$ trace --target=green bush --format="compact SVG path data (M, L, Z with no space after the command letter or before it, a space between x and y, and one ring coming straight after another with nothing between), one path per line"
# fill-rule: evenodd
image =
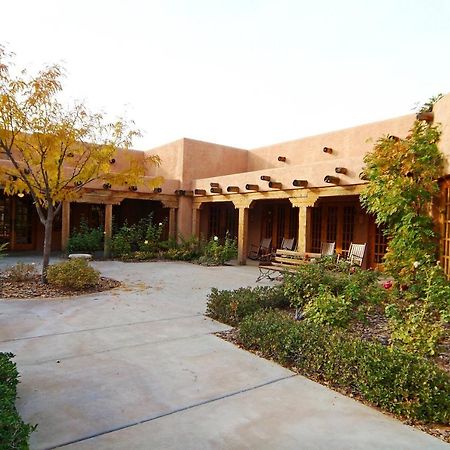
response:
M240 324L239 339L246 348L258 350L265 356L298 369L300 373L322 380L335 387L348 389L387 411L418 421L435 422L446 424L450 423L450 376L434 364L419 356L411 354L396 348L390 349L380 344L365 341L351 337L334 328L314 323L302 322L295 322L284 313L272 311L261 311L246 317Z
M16 393L16 387L18 383L18 373L16 368L16 364L11 359L15 356L10 353L0 353L0 449L5 450L22 449L28 449L28 442L29 436L35 427L24 423L20 417L15 407Z
M69 238L66 250L67 254L74 253L93 253L96 251L102 250L103 246L103 242L104 234L102 228L89 228L86 222L82 221L79 228L76 232L72 233Z
M87 260L81 259L74 259L49 266L47 270L47 278L49 283L57 286L71 288L77 290L81 290L91 286L98 284L100 277L100 273L88 264Z
M5 272L6 276L10 281L21 282L30 281L38 273L34 264L30 264L19 262L13 266L9 267Z
M276 286L273 287L240 288L236 290L224 290L220 291L215 288L213 288L208 296L207 303L206 315L214 319L230 325L235 326L245 317L261 309L281 308L287 306L288 302L281 287Z
M201 264L210 265L221 265L237 256L237 247L236 240L231 238L227 235L222 245L216 235L208 241L202 248L201 251L202 255L200 257L198 262Z
M1 244L0 245L0 259L5 256L6 256L6 253L5 253L8 246L8 243L3 243Z
M316 323L320 323L343 327L347 325L351 319L353 310L351 301L344 295L335 295L327 287L321 286L317 295L305 306L304 310L307 320Z

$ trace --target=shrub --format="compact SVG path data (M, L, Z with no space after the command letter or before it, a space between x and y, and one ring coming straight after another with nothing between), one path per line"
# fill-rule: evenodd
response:
M18 383L18 374L15 363L11 359L15 356L10 353L0 353L0 449L28 449L28 442L29 436L35 427L24 423L17 412L15 407L16 393L16 387Z
M0 259L5 256L7 255L5 253L8 246L8 243L3 243L1 244L0 245Z
M281 287L277 286L273 287L240 288L232 291L226 290L219 291L214 287L208 297L206 315L212 318L230 325L235 326L245 317L261 309L265 309L278 308L287 306L288 302Z
M34 264L29 264L18 262L13 266L8 268L5 272L6 275L9 280L17 282L23 282L31 280L38 273Z
M86 222L82 221L78 230L72 234L69 238L66 250L67 253L93 253L96 251L102 250L103 246L103 242L104 234L102 228L89 228Z
M100 273L88 264L87 260L81 259L74 259L49 266L47 270L47 278L49 283L61 287L68 287L77 290L81 290L88 287L96 285L99 281L100 277Z
M202 254L199 260L199 264L212 265L223 265L227 261L237 256L237 247L236 240L231 238L227 235L222 245L216 235L212 238L203 246L202 250Z
M296 367L300 373L325 381L333 386L348 389L387 411L418 421L438 422L446 424L450 423L450 375L420 356L410 354L400 349L390 349L380 344L357 339L331 327L314 323L296 322L283 313L272 311L261 311L247 317L240 323L239 338L244 347L258 350L264 355L287 365Z
M352 316L352 302L344 295L335 295L327 287L321 286L319 289L319 293L306 305L304 310L308 321L325 324L344 327L348 324Z

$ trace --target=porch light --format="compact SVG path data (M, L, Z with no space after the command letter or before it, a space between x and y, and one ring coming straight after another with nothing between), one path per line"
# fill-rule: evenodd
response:
M162 192L162 188L158 187L156 188L154 188L153 192L156 193L160 193Z
M231 192L238 193L240 192L240 190L238 186L228 186L227 188L227 192Z
M324 182L332 184L338 184L340 183L340 179L338 177L330 176L332 175L328 175L324 177Z
M20 192L16 195L20 198L23 198L24 197L24 193L22 192Z
M271 178L272 177L263 175L259 177L261 178L260 179L264 181L269 181L270 183Z
M222 194L222 189L218 187L212 187L210 190L211 193L220 194Z
M308 181L306 180L302 180L294 179L292 185L298 187L307 187L308 183Z
M328 147L323 147L323 152L325 153L332 154L333 150L332 148Z
M335 170L336 173L346 174L347 173L347 169L343 167L336 167Z
M278 161L282 162L286 162L286 157L284 156L278 156Z
M129 186L129 190L131 191L135 191L134 192L138 190L137 186L132 185L134 186Z
M259 186L255 184L246 184L245 187L246 190L258 191L259 190Z
M276 182L270 181L269 184L269 188L277 189L281 189L282 187L282 183L280 182Z
M206 190L202 189L195 189L194 192L195 195L206 195Z
M210 185L211 188L219 188L219 183L213 182L211 182Z

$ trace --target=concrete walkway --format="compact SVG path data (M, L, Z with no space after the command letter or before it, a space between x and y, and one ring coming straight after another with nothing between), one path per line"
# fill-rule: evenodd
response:
M203 317L206 296L212 286L222 289L253 285L257 274L255 266L210 268L183 263L141 263L97 262L96 266L105 274L124 281L126 286L110 292L70 299L24 301L0 300L0 350L15 352L21 379L17 406L25 421L40 424L31 438L31 449L67 448L72 449L407 449L449 449L448 445L361 404L221 340L212 334L228 327Z

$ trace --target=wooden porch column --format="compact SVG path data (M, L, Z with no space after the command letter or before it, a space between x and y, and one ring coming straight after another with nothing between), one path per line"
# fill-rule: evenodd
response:
M70 234L70 202L66 201L64 201L62 205L61 216L62 223L61 238L61 247L62 251L66 251L67 246Z
M104 257L108 259L111 255L111 251L110 244L112 236L112 204L105 204L105 223L104 228L105 234L104 239L105 237L104 244Z
M248 249L248 222L249 208L252 200L244 198L233 202L238 211L238 264L242 265L246 264Z
M317 196L311 196L313 197L293 198L289 199L292 205L299 208L298 232L297 241L297 250L301 253L306 253L308 250L310 239L310 208L314 206L318 198Z
M169 238L176 238L176 218L177 208L175 208L171 207L169 210Z
M200 211L201 204L197 204L199 205L194 205L194 207L192 211L192 234L197 237L200 237L200 216L201 212Z

